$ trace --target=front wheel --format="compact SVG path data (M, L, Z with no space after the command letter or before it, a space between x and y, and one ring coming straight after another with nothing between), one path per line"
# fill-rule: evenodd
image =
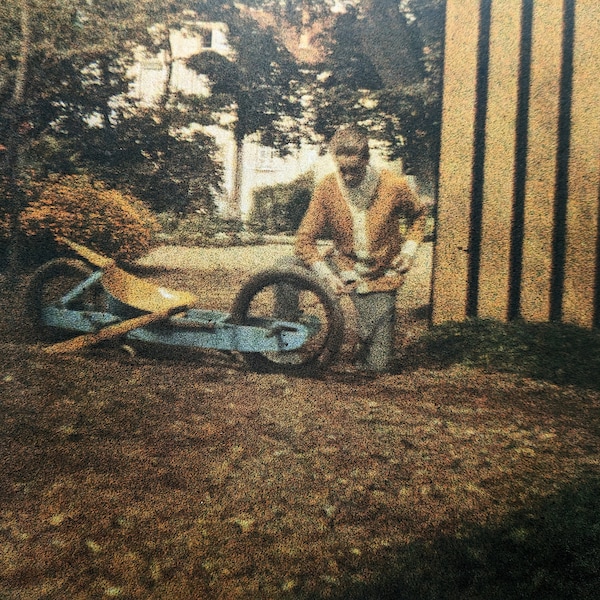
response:
M304 325L309 333L309 337L299 349L292 351L245 353L244 358L252 369L262 372L286 372L299 374L310 373L324 368L334 360L342 344L344 332L344 317L338 301L312 274L295 267L283 269L271 269L258 273L250 278L237 294L231 310L231 322L238 324L247 324L257 318L288 321Z

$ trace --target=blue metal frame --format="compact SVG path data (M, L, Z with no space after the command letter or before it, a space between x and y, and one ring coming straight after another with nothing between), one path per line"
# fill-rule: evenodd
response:
M101 280L103 273L102 271L94 271L89 277L80 283L66 294L58 301L58 305L62 307L67 307L70 303L74 301L85 291Z
M299 349L320 324L312 322L306 326L299 323L272 319L252 318L244 325L230 323L228 313L211 310L189 309L185 313L173 316L163 322L129 331L123 337L128 340L136 340L153 344L246 352L285 352ZM128 318L115 313L90 310L77 310L68 307L85 291L100 281L103 274L100 269L67 293L53 306L44 307L42 311L42 322L47 326L82 333L92 333ZM107 305L117 309L121 303L105 291L108 300ZM132 308L125 304L124 308Z

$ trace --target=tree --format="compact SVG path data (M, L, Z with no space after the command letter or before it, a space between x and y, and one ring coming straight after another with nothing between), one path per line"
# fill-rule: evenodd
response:
M214 196L221 188L222 170L216 159L216 148L213 138L201 130L198 125L207 121L200 111L193 111L184 97L173 94L167 104L137 109L121 115L112 128L110 143L106 143L103 129L91 129L82 137L86 148L81 157L93 172L103 180L121 189L126 189L147 202L155 211L185 213L199 209L212 213L214 209ZM190 123L196 125L190 129Z
M406 13L400 12L398 0L363 0L361 6L364 16L360 23L360 31L362 46L365 52L371 59L378 74L386 87L415 85L422 82L425 77L422 42L419 31L409 25Z
M427 184L434 186L441 111L441 71L445 0L348 0L343 3L330 0L246 0L247 4L271 11L277 15L280 38L290 40L287 29L322 31L319 45L326 50L322 60L301 65L301 71L305 76L301 84L306 102L304 118L308 128L312 128L319 138L327 140L339 125L346 122L356 122L368 128L372 136L386 143L390 159L402 158L406 169Z
M177 210L184 206L190 178L202 180L198 188L212 194L218 188L220 172L215 160L212 140L198 132L184 133L191 123L209 123L209 114L197 99L185 99L173 91L168 80L159 107L153 110L140 109L128 94L131 82L128 74L142 46L153 52L166 47L170 29L189 17L186 12L191 6L220 4L216 1L153 0L7 0L0 8L0 102L0 149L5 186L14 188L6 197L16 199L8 209L13 222L26 200L19 184L25 173L35 168L37 177L84 170L106 179L109 185L131 188L156 205L165 206L171 197ZM208 206L210 199L205 196L198 199ZM162 18L163 27L153 27Z
M387 144L389 158L402 158L406 169L427 185L434 185L435 169L441 112L441 41L443 37L443 25L438 29L436 24L443 23L444 0L363 0L337 17L334 25L326 34L325 44L327 51L325 60L312 71L313 80L310 84L314 117L314 129L328 140L336 127L345 122L356 122L368 128L373 136Z
M2 49L0 107L4 115L17 114L18 137L12 162L16 168L24 154L42 135L78 135L91 118L110 121L110 100L127 91L126 69L132 60L132 49L141 39L140 19L136 17L135 3L130 0L112 1L110 11L103 3L92 0L7 0L0 15L0 45ZM19 110L15 111L14 98L20 92L21 100ZM27 30L14 24L19 21L23 22L26 15L28 24ZM10 139L9 133L2 130L3 138ZM15 117L2 122L15 123ZM115 23L126 24L116 28Z
M269 30L262 29L254 20L233 9L224 16L229 27L229 42L236 53L232 59L212 51L204 51L190 58L186 64L196 72L207 76L211 83L211 102L215 111L236 115L232 126L234 139L237 149L233 204L238 207L239 200L242 154L244 140L255 133L261 142L284 151L287 146L297 140L297 130L290 119L298 119L301 113L300 100L293 94L298 78L297 66L291 55Z
M114 36L97 61L96 97L99 105L93 111L101 117L93 124L86 123L74 138L79 145L78 162L88 170L114 186L127 189L146 201L156 210L182 212L201 206L209 210L214 208L213 196L220 186L221 172L215 158L215 146L212 139L198 130L197 126L212 123L212 119L200 99L187 97L173 89L171 80L172 56L170 44L171 30L180 27L189 17L190 7L200 3L184 1L147 0L142 6L137 6L129 0L122 0L127 9L135 11L132 20L137 24L135 30L129 32L126 43ZM133 99L127 95L130 82L126 71L139 53L141 47L146 47L151 54L162 51L167 59L167 75L159 102L151 108L136 105ZM109 5L103 8L101 23L114 26L115 9Z

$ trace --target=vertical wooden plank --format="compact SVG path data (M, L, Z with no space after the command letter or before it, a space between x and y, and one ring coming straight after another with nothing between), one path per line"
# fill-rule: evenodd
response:
M571 135L571 151L569 165L569 200L567 208L567 233L563 306L563 320L585 327L593 327L594 319L595 278L597 271L596 241L598 234L598 191L600 187L600 88L600 43L600 4L595 0L578 0L575 6L575 25L572 100Z
M474 154L474 131L476 100L477 59L480 6L480 0L448 0L446 11L446 26L443 107L437 221L437 234L433 272L432 319L435 324L449 320L459 321L465 319L468 287L468 256L470 209L472 182L472 169Z
M521 0L496 0L492 5L490 36L490 56L488 90L488 106L486 126L486 157L484 171L481 250L480 260L478 316L503 320L507 318L509 298L512 204L515 169L516 132L520 54L521 24Z
M536 0L533 5L532 56L528 138L527 175L525 199L521 305L521 314L524 319L534 321L548 321L550 314L552 263L553 220L556 177L562 47L563 0Z

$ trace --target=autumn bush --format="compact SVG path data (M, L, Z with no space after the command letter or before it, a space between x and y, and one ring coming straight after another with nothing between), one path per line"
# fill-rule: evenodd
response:
M36 198L30 202L20 216L21 229L29 242L42 241L55 236L62 236L83 244L101 253L125 262L134 260L145 254L150 249L153 238L160 228L158 222L149 209L139 200L130 195L113 189L109 189L102 183L83 175L69 175L47 182L39 188Z

